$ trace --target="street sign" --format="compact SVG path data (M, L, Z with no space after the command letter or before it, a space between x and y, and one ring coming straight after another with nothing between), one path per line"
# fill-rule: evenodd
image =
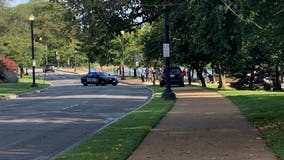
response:
M36 62L35 59L32 59L32 66L35 67L36 66Z
M168 43L164 43L163 46L163 57L170 57L170 48Z

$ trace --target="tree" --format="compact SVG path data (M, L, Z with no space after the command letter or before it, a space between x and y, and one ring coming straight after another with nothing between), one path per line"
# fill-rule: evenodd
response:
M102 1L98 0L92 1L85 1L79 2L72 0L62 2L66 7L69 11L67 15L72 20L72 24L80 25L78 32L83 35L81 40L85 43L94 43L93 48L103 45L107 48L112 39L120 35L120 31L123 30L127 32L131 32L135 30L137 26L145 22L151 22L155 20L163 11L162 7L164 1L161 0L157 1L144 0L140 1L125 0L123 1L116 0L112 1ZM106 52L101 52L101 57L107 57ZM167 2L168 5L173 2ZM94 50L100 50L99 48Z
M10 58L16 61L17 64L20 69L20 73L21 77L22 77L24 70L24 68L31 66L31 52L30 47L31 41L30 43L29 39L25 39L15 36L11 36L13 37L1 37L0 40L0 44L4 46L0 48L0 52L1 52L9 58ZM42 59L41 59L44 48L45 47L38 43L35 43L35 49L36 53L35 56L36 62L40 64L42 63Z
M162 53L163 35L163 31L162 27L163 27L161 19L159 21L151 23L153 24L151 25L144 25L146 26L142 28L142 37L140 42L143 47L142 50L144 53L144 62L146 67L153 66L153 67L162 66Z
M283 23L280 17L281 17L283 6L283 2L276 2L272 0L270 1L244 1L241 3L239 3L239 11L242 22L241 31L242 39L240 51L241 51L239 61L244 64L238 66L244 66L243 71L243 75L250 74L249 87L250 89L254 89L254 84L258 81L254 80L258 77L262 79L268 76L273 77L274 81L274 90L281 90L281 84L280 71L283 60L281 57L283 57L281 49L283 45L280 39L283 38L283 31L279 28L283 27ZM268 67L260 67L262 66L270 66ZM274 71L271 72L272 67ZM261 71L261 74L258 73ZM258 74L254 74L257 72Z
M4 13L0 17L0 21L3 20L3 26L1 22L0 25L3 29L1 41L3 45L0 49L6 55L15 59L21 69L21 74L22 76L24 66L25 67L31 66L30 50L30 27L27 18L31 14L35 15L36 18L34 23L35 53L37 65L43 64L48 52L53 52L53 54L49 54L50 57L48 57L51 62L56 62L56 58L55 54L56 52L60 53L62 58L63 58L65 48L61 47L67 45L69 41L69 34L65 32L65 23L62 23L65 10L63 8L60 4L56 3L43 2L41 3L31 3L20 5L16 7L12 8L5 8L0 11ZM9 27L5 25L5 24L9 24Z

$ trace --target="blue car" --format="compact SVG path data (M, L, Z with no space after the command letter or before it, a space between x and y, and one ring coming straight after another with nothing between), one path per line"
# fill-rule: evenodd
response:
M113 84L111 85L116 86L119 82L117 78L115 77L109 76L111 75L104 72L91 72L81 77L81 83L85 86L87 86L89 84L94 84L103 86L109 84Z

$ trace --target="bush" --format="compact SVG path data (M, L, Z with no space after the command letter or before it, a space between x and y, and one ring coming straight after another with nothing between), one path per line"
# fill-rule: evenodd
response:
M0 63L0 83L4 81L6 78L5 77L4 68Z
M6 57L7 56L1 55L0 56L0 83L4 82L7 83L14 83L18 82L18 77L17 72L18 68L14 60L11 59Z
M15 72L17 72L18 68L16 63L15 61L11 59L6 57L7 56L1 55L0 56L0 63L4 68L4 70Z
M8 71L4 71L5 78L4 82L7 83L14 83L18 82L18 74L16 72Z

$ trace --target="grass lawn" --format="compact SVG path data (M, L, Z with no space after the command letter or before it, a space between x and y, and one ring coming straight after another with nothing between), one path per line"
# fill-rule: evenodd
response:
M24 93L30 92L50 86L51 85L47 82L43 80L36 79L36 85L37 83L38 87L31 87L32 81L32 77L30 76L26 76L22 78L20 78L18 83L0 83L0 99L2 96L2 98L19 94Z
M260 131L263 135L267 141L270 148L271 147L274 152L279 156L281 160L284 160L284 92L259 91L255 91L237 90L231 89L221 90L213 89L227 97L234 103L239 107L242 112ZM208 86L211 87L213 86Z
M68 151L55 160L124 160L131 154L144 138L150 130L151 128L155 126L166 113L171 109L174 104L173 100L169 101L165 101L160 98L164 88L155 86L151 87L154 91L154 96L150 103L137 110L132 112L126 116L119 120L113 123L96 134L88 139L82 142L74 148Z

